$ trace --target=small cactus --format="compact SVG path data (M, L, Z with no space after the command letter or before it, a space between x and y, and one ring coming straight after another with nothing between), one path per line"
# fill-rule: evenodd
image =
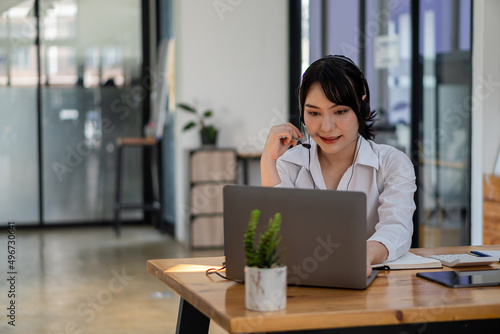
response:
M281 240L280 229L282 220L280 213L276 213L274 217L270 219L267 229L261 234L257 248L255 249L254 244L255 234L261 211L257 209L251 212L248 227L244 237L244 243L247 265L251 267L268 268L274 267L280 265L280 254L278 252L278 248Z

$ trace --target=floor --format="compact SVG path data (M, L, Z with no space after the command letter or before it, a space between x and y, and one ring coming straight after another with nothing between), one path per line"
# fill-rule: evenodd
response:
M116 238L110 227L74 227L39 229L16 229L16 314L15 327L8 324L3 311L0 326L0 333L75 334L100 333L110 334L175 333L179 297L163 283L146 271L147 259L210 256L223 255L222 249L203 251L193 251L151 227L124 226L121 238ZM0 269L4 278L7 274L7 231L0 230ZM8 284L3 277L0 281L0 308L4 311L12 299L7 297ZM210 333L228 333L212 322Z

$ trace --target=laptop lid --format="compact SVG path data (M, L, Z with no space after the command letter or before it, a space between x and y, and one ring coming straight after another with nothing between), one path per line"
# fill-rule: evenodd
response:
M246 262L243 243L243 238L247 228L251 210L258 209L262 212L256 233L257 237L277 211L282 215L281 233L282 237L280 248L283 252L282 261L288 266L288 285L295 285L363 289L369 285L376 275L375 270L367 281L366 274L366 195L362 192L281 188L228 185L223 189L224 207L224 240L226 260L226 275L230 279L244 280L244 267Z

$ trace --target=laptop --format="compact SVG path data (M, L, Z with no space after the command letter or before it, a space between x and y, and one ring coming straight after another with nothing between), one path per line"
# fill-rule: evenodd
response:
M288 286L309 286L360 289L367 289L378 273L375 269L370 277L366 278L366 195L362 192L263 187L232 185L228 185L223 188L224 216L224 248L226 259L226 274L229 279L244 280L244 269L246 262L243 241L252 209L259 209L261 214L256 233L256 239L272 217L278 212L282 215L281 231L282 239L279 249L283 251L282 260L288 270Z

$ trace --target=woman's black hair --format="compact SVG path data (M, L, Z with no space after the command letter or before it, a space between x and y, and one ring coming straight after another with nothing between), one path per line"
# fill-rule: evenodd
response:
M366 139L373 139L375 136L373 126L377 112L370 109L370 97L369 88L365 78L361 71L352 60L344 56L336 55L329 55L321 58L312 63L305 72L303 76L299 92L300 116L302 124L304 121L304 105L307 94L312 84L316 82L319 82L328 100L338 105L344 105L350 107L355 113L357 117L359 125L358 133ZM366 98L362 99L365 94Z

